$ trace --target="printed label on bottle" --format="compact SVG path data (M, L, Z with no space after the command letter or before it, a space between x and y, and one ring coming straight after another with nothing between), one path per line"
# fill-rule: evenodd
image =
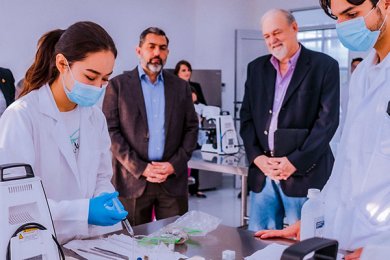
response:
M323 237L323 231L325 224L324 217L322 216L315 218L315 222L314 220L315 226L315 237Z

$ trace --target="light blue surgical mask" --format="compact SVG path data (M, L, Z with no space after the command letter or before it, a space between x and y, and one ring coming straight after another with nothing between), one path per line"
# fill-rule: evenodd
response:
M350 50L355 51L367 51L372 48L373 48L380 34L381 29L384 25L387 18L387 14L382 24L378 30L372 31L368 29L365 22L365 18L369 16L376 8L375 6L368 14L363 17L355 18L351 20L336 24L336 29L339 39L344 46ZM379 4L379 0L377 4Z
M69 69L72 78L74 82L73 87L70 92L68 89L65 85L65 82L63 76L62 79L63 87L66 94L69 100L79 105L80 106L87 107L95 105L99 100L103 93L105 92L106 86L102 86L101 88L83 83L76 80L75 79L69 65L67 65Z

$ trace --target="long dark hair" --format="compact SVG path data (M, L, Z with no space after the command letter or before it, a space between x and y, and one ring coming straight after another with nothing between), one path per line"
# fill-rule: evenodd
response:
M337 19L337 17L333 14L331 12L330 6L332 0L319 0L320 5L327 15L333 19ZM357 6L362 4L367 0L347 0L347 2L353 5ZM380 0L370 0L373 6L375 6L378 2Z
M56 55L60 53L64 55L69 63L69 65L76 61L82 61L90 53L94 53L102 51L111 51L116 58L117 54L117 50L113 41L109 34L99 25L95 23L87 21L75 23L65 30L58 29L46 33L38 40L38 47L33 64L29 68L26 73L23 85L23 89L20 94L20 97L25 95L33 90L38 89L47 83L50 85L56 80L59 75L59 72L56 66Z
M193 72L192 71L192 67L190 63L188 61L184 60L180 60L176 65L175 67L174 74L178 76L178 74L180 70L181 65L184 65L188 67L189 71Z

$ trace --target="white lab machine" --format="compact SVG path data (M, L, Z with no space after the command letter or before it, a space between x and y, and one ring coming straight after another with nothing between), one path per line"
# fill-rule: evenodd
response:
M52 260L60 259L60 252L58 243L55 239L55 232L48 204L41 180L35 176L30 165L24 164L8 164L4 165L0 165L0 220L0 259L54 259Z
M235 129L233 120L231 116L227 114L221 115L220 108L211 106L205 106L203 110L202 116L206 118L206 120L210 125L206 128L203 129L209 132L207 134L208 138L206 143L202 144L201 151L222 154L232 154L237 153L239 149L238 144L237 134Z

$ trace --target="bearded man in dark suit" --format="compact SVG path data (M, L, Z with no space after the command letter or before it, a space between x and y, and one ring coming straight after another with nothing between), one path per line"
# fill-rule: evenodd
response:
M187 163L196 147L198 128L198 120L192 102L191 90L187 82L163 70L169 52L168 47L169 39L160 28L151 27L141 32L139 46L135 49L141 63L133 70L122 74L112 79L108 85L103 104L103 111L107 118L108 126L112 142L113 164L114 169L113 184L119 192L119 197L128 212L128 218L132 225L138 225L151 221L153 208L157 219L161 219L183 214L188 211L188 188Z

